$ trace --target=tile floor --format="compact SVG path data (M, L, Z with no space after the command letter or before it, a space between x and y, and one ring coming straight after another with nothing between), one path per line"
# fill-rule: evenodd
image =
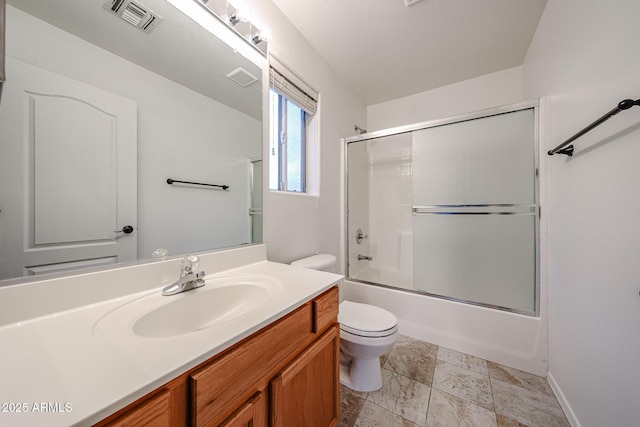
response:
M523 427L570 427L545 378L540 377L445 348L403 336L400 336L393 348L382 360L383 388L377 392L360 393L341 386L341 414L340 427L396 427L461 427L466 426Z

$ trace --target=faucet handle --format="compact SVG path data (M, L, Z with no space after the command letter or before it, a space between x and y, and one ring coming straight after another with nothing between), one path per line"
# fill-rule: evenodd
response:
M199 264L199 260L198 256L194 255L188 255L182 260L181 267L181 273L184 275L189 274L197 270Z

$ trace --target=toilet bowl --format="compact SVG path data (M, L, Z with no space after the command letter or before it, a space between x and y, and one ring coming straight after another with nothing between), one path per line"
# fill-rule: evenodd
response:
M340 380L342 384L356 391L367 392L378 390L382 387L382 375L380 357L390 350L398 337L397 318L391 313L379 307L344 300L339 307L339 315L341 346L341 368Z
M382 375L380 357L390 350L398 337L397 324L397 318L391 313L377 306L348 301L342 301L339 306L340 337L341 341L340 382L344 385L356 391L369 392L382 388ZM330 271L336 260L334 255L320 254L292 262L292 264L301 267L319 270Z

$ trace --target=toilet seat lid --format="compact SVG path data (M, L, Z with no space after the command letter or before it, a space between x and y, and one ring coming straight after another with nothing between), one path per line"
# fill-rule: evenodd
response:
M395 332L397 324L397 319L395 315L379 307L367 304L356 303L344 300L340 305L338 319L342 329L353 334L365 336L385 336L390 335Z

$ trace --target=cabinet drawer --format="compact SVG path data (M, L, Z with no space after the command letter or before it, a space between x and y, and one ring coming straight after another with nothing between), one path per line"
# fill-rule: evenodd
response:
M256 385L297 351L299 347L312 338L312 312L311 303L307 303L281 320L257 333L205 367L190 375L190 387L193 398L192 409L195 425L218 425L224 417L229 415L229 411L237 407L245 396L256 390Z
M339 297L338 288L335 287L314 299L312 303L313 311L313 332L317 333L322 331L329 326L337 322L337 319L339 307Z

